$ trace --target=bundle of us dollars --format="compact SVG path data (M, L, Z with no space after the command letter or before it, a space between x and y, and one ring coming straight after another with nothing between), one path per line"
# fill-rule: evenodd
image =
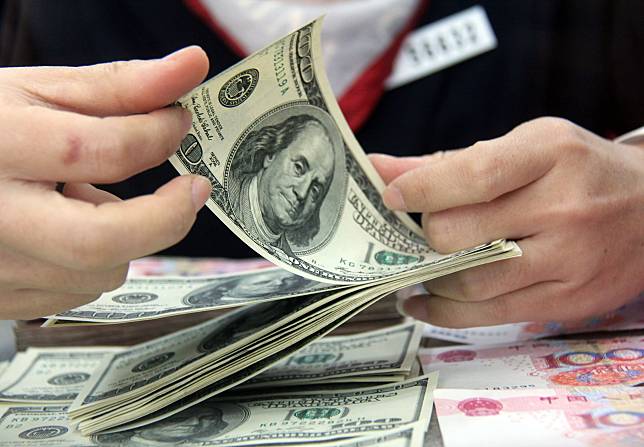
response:
M369 303L370 298L346 301L332 293L328 296L309 296L248 306L197 326L168 335L110 355L97 369L70 408L70 418L79 422L81 430L90 433L125 424L134 420L143 423L167 416L249 380L310 343L336 326ZM338 313L345 315L339 318L327 318Z
M408 215L387 210L380 197L383 185L344 120L325 77L320 48L321 21L316 20L253 55L190 92L177 103L193 113L192 129L170 161L181 174L196 173L209 179L214 189L206 204L240 239L281 269L257 272L230 279L215 278L163 300L163 305L148 311L145 305L155 302L162 288L134 290L131 282L109 297L109 307L99 302L91 311L81 309L58 317L107 323L135 318L147 318L233 305L250 304L219 318L107 356L68 409L71 420L86 434L135 428L169 417L244 383L249 387L258 384L250 380L321 337L378 300L402 288L480 264L520 255L517 244L501 240L446 256L438 253L426 244L422 232Z
M305 384L324 385L332 384L381 383L402 381L418 375L419 365L416 359L422 329L420 324L409 323L389 328L355 335L322 338L283 360L245 384L245 388L256 390L267 389L274 392L275 388ZM6 373L0 372L0 402L24 403L29 404L72 403L96 369L112 353L123 352L123 348L107 347L79 347L75 348L31 348L15 356L10 365L5 365Z
M384 185L346 123L330 88L323 66L320 45L321 23L318 19L254 54L188 93L176 103L193 114L192 128L170 161L181 174L198 174L210 179L213 190L206 204L239 238L265 258L293 275L274 270L273 276L282 277L283 290L274 290L275 282L266 285L266 291L242 287L270 279L246 277L194 281L190 284L171 281L162 285L132 280L122 289L89 306L56 316L55 318L109 323L246 304L253 301L317 293L323 289L341 287L353 291L387 285L383 290L391 291L472 266L520 255L517 244L500 240L457 253L439 254L427 244L421 230L407 214L390 211L384 205L380 194Z
M178 445L197 446L219 445L224 446L256 445L261 443L297 445L313 441L316 446L350 446L361 447L383 445L390 447L421 447L424 431L432 412L432 392L436 384L436 373L404 382L354 390L299 392L286 395L230 397L207 400L164 419L144 426L131 426L124 430L85 437L73 429L73 423L68 419L66 406L57 405L10 406L0 407L0 439L4 445L21 446L25 445L106 446Z

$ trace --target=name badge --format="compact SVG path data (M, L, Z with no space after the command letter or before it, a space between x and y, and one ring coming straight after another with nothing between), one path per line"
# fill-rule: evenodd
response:
M393 70L385 85L387 89L393 89L493 49L497 47L497 41L484 8L480 6L475 6L427 25L410 33L403 44L395 62Z

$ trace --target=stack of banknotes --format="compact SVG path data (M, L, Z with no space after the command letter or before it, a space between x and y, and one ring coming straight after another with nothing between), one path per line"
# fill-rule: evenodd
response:
M638 385L644 383L644 336L638 335L589 339L555 339L496 345L463 345L419 349L422 326L415 322L350 336L325 337L309 345L240 386L154 422L86 436L78 432L68 413L70 404L104 373L105 362L129 351L121 347L31 349L17 355L10 364L0 365L0 445L121 446L166 445L208 446L215 445L301 444L406 447L435 446L471 446L474 442L497 446L635 446L644 442L644 397ZM136 376L160 391L168 388L162 358L154 364L121 363L125 370L150 371L148 375ZM119 397L119 387L135 391L140 385L131 374L128 381L114 382L103 398ZM427 432L434 402L441 431Z
M170 413L158 421L148 418L116 432L107 432L85 436L77 430L68 412L81 395L85 400L88 382L96 391L91 400L102 407L137 402L133 395L145 387L164 395L173 388L170 378L177 367L177 361L184 363L183 371L198 368L200 344L189 344L191 334L184 334L185 345L177 345L178 340L165 339L165 355L148 357L142 362L133 359L131 350L120 347L70 348L34 348L18 354L0 375L0 441L1 445L114 446L166 445L206 446L211 445L303 444L351 446L421 447L432 411L432 393L437 383L438 374L419 375L420 367L417 355L422 333L422 325L410 323L381 330L348 336L322 338L272 366L235 390ZM152 352L158 347L151 344L136 349ZM120 371L125 380L118 380L113 371ZM112 372L102 369L111 364Z
M517 244L501 240L451 254L439 254L428 246L421 230L408 215L387 210L380 195L384 185L356 141L337 104L324 73L320 48L321 20L316 20L251 56L183 96L177 103L193 113L193 126L170 161L181 174L197 173L209 179L213 189L206 205L243 241L277 267L224 277L191 279L131 279L125 286L87 306L58 315L51 324L110 324L233 307L239 308L209 321L107 355L67 411L70 420L84 435L129 430L167 418L242 384L252 387L257 376L327 334L358 313L397 290L470 267L520 255Z
M470 446L475 438L485 445L504 446L631 446L644 445L644 394L638 386L644 384L644 338L640 329L639 335L590 339L544 340L512 344L455 346L420 350L419 355L424 372L440 372L438 388L434 394L437 417L445 447Z

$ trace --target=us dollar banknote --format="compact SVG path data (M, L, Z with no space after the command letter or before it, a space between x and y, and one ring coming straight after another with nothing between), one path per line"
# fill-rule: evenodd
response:
M338 284L352 284L377 281L397 274L410 274L423 267L432 268L433 264L467 260L468 252L452 255L440 255L428 246L421 230L407 214L389 211L382 202L381 193L384 186L348 126L330 88L323 66L320 45L321 20L318 19L254 54L195 89L179 100L178 104L193 114L192 128L170 161L181 174L195 173L207 177L214 188L206 205L241 239L265 258L286 269L311 279ZM498 241L485 248L494 253L504 253L509 257L521 253L515 244Z
M346 289L338 292L326 292L328 296L310 296L248 306L214 320L138 345L106 358L71 406L69 414L80 422L79 426L84 432L93 433L111 427L134 421L139 425L169 416L251 378L324 335L369 304L374 299L369 292L360 299L342 299Z
M102 294L97 300L77 308L62 312L52 317L51 320L60 320L93 323L126 323L233 307L237 307L259 302L282 299L311 294L326 290L331 290L339 286L313 280L300 276L281 268L264 268L248 272L200 277L136 277L127 279L125 283L116 290Z
M283 386L314 382L318 384L329 383L351 383L360 379L374 383L403 380L411 373L418 348L422 329L421 324L409 323L385 329L353 335L323 338L284 360L279 362L250 382L249 387ZM32 348L15 356L5 376L0 376L0 402L49 403L64 403L73 401L96 369L108 354L118 353L125 348L84 347L80 348Z
M17 402L59 403L73 400L91 376L106 354L117 352L122 348L110 347L99 347L93 348L86 347L82 348L50 348L44 349L30 348L25 352L17 354L0 377L0 401Z
M324 337L274 365L269 369L242 385L242 388L274 387L290 385L350 382L365 379L373 382L388 381L391 377L393 382L412 372L422 335L422 323L408 323L384 329L348 336Z
M170 445L220 446L316 442L333 441L333 445L355 445L348 439L355 438L356 446L380 445L365 437L375 437L384 441L397 441L391 445L412 445L413 431L422 432L430 419L432 408L432 392L436 385L436 373L401 383L352 390L294 394L287 397L249 397L208 400L159 422L130 430L85 437L73 429L64 406L29 406L0 408L0 439L8 445L32 445L47 441L41 445L109 446Z

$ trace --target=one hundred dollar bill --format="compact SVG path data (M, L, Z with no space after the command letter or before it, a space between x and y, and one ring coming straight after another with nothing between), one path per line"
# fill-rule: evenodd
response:
M408 275L419 269L432 267L435 263L451 263L460 258L467 259L468 253L441 255L428 246L421 230L407 214L389 211L383 204L381 194L384 185L352 133L331 91L323 66L320 44L321 23L318 19L252 55L198 87L177 102L193 114L192 128L170 160L180 174L194 173L207 177L213 186L212 194L206 204L237 236L264 257L277 265L307 278L337 284L353 284L377 281L397 274ZM487 247L490 251L514 256L520 253L517 245L499 241Z
M50 348L44 349L30 348L25 352L17 354L0 377L0 401L19 402L55 403L72 401L88 380L105 355L118 351L122 348L110 347L99 347L93 348L86 347L82 348Z
M293 355L279 362L241 386L245 388L327 383L344 383L361 380L373 382L383 381L394 374L406 375L412 373L422 333L422 325L418 323L408 323L370 332L346 336L326 337L307 346Z
M588 394L571 388L508 390L439 389L435 391L435 401L438 419L445 447L468 447L482 442L499 447L538 446L576 447L583 446L635 446L644 444L644 423L643 419L644 397L639 388L613 388L601 387Z
M124 285L113 291L102 294L97 300L77 308L59 313L51 318L56 320L95 323L126 323L233 307L238 307L259 302L295 297L333 289L337 286L308 279L280 268L263 268L247 272L212 276L184 277L139 277L129 278Z
M496 389L545 388L566 386L583 387L595 387L619 385L636 385L644 383L644 336L625 336L582 340L576 339L555 340L551 339L528 342L489 346L456 346L441 348L420 349L419 356L425 372L441 371L440 388Z
M206 323L141 344L106 358L74 402L70 411L72 418L80 420L80 428L88 433L135 420L141 423L166 417L245 381L260 373L328 332L370 303L373 298L367 293L362 300L343 300L333 295L323 298L311 296L249 306Z

